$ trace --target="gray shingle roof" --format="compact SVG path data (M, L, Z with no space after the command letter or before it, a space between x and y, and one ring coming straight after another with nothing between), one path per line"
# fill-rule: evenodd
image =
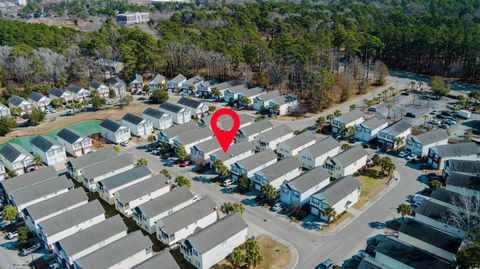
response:
M474 176L468 176L456 173L452 173L447 177L446 184L462 188L467 188L465 189L480 191L480 177Z
M280 94L279 90L275 90L267 92L266 92L256 97L257 98L265 102L273 99L279 96L280 96Z
M374 130L379 127L385 124L388 124L388 122L386 118L382 117L373 117L365 121L360 124L359 125L367 127L372 130Z
M32 91L28 96L28 98L32 100L37 102L39 101L44 97L45 97L44 95L39 93L35 91Z
M2 181L0 183L3 187L7 194L8 193L42 182L46 180L54 178L58 176L56 171L54 167L46 167L31 172Z
M353 177L351 176L347 176L336 180L331 183L317 193L319 195L324 199L325 199L328 204L332 206L343 199L357 189L361 188L361 184Z
M4 158L11 162L15 161L20 155L32 156L32 155L20 146L16 144L12 143L8 143L1 148L3 149L0 149L0 155L3 155Z
M77 188L67 192L30 206L25 209L34 220L36 220L60 211L64 209L72 206L79 203L83 202L88 201L88 197L86 193L83 188Z
M120 262L145 249L152 247L152 243L148 236L144 236L141 231L136 231L116 241L107 245L102 248L79 259L75 263L80 265L80 268L85 269L91 269L110 268Z
M445 140L448 140L448 135L446 131L442 129L436 129L438 130L434 130L427 132L414 136L411 138L419 142L423 145L430 145L430 144Z
M65 176L60 176L55 178L32 185L16 191L12 192L11 195L17 206L27 203L45 196L53 194L59 191L71 188L72 190L74 187L74 183Z
M57 136L61 138L71 144L75 143L75 142L84 137L84 136L77 132L77 131L67 128L63 128L57 134Z
M361 158L367 155L368 157L368 152L359 145L357 145L342 152L332 158L336 163L341 165L344 167L346 167L353 163L357 161Z
M162 75L158 74L154 77L155 78L151 80L150 83L157 84L159 84L165 81L165 77Z
M68 162L70 166L74 167L77 171L91 165L97 164L98 162L105 161L112 158L117 156L118 155L116 151L111 147L106 147L108 148L101 149L95 152L91 152L89 153L76 158Z
M123 125L113 120L109 119L106 119L100 123L100 126L110 131L115 132L120 129Z
M181 134L174 139L178 141L183 145L185 145L204 139L213 136L213 132L208 128L203 128L195 130L188 132Z
M43 233L48 236L53 235L82 223L95 217L101 215L105 213L105 211L98 200L95 200L83 205L75 208L43 221L39 225L42 229Z
M89 84L89 87L91 87L98 90L102 85L102 83L101 83L96 80L91 80Z
M249 171L260 166L265 164L266 163L277 159L277 155L271 149L267 149L246 158L237 162L236 165L237 165Z
M125 84L123 83L125 82L118 77L117 76L113 77L106 82L111 86L113 86L119 83L121 84Z
M435 220L440 221L441 221L444 216L450 212L449 208L445 206L426 200L416 209L416 214L420 214L428 217Z
M123 231L127 232L127 227L123 221L120 215L116 215L103 221L88 228L78 232L75 234L61 240L56 243L56 246L60 245L67 255L72 256L93 246Z
M462 195L455 192L449 191L444 188L439 188L432 192L432 193L430 196L431 199L433 199L441 201L445 203L451 204L457 201L459 201L459 199L462 199Z
M79 93L82 89L82 88L76 85L71 84L65 89L68 91L75 93Z
M147 167L147 166L140 165L131 169L118 174L112 176L98 182L98 184L103 186L110 190L121 186L149 175L152 173Z
M143 83L143 76L139 74L134 74L132 78L132 82L141 83Z
M228 88L230 88L236 85L237 84L233 81L226 81L228 82L224 82L217 84L213 85L212 89L213 88L218 88L220 90L224 90Z
M209 197L205 197L199 201L192 204L188 206L161 219L162 227L160 227L164 232L170 235L185 228L190 225L195 223L210 214L216 211L217 207L216 203Z
M229 92L234 93L239 93L245 91L249 90L248 89L248 86L245 84L240 84L242 85L237 85L232 87L228 89Z
M171 82L178 83L182 82L182 81L186 80L186 77L184 75L180 74L179 74L176 76L172 79L171 78Z
M449 167L451 172L457 172L466 173L479 174L480 172L480 162L477 160L462 160L450 159L452 160L447 160L448 164Z
M243 141L243 142L232 144L227 151L228 152L218 151L216 152L211 155L215 155L216 159L222 161L228 160L234 156L240 155L246 152L255 150L254 149L254 144L247 141Z
M300 168L300 165L297 159L293 157L290 157L277 162L255 173L262 176L270 182L292 171Z
M202 76L198 75L195 76L191 78L186 81L187 82L191 84L195 84L200 82L204 80L204 78Z
M407 244L396 238L390 237L386 237L378 246L376 250L377 253L382 253L382 254L391 258L412 268L421 269L429 269L433 268L438 269L447 269L451 267L449 263L434 256L424 251Z
M225 118L227 119L221 120L219 123L217 120L217 124L220 129L225 130L230 130L233 126L233 119L229 117ZM244 114L240 114L239 116L240 122L240 126L248 123L249 122L254 122L254 118L248 115Z
M124 204L139 198L143 196L165 187L165 186L169 186L169 181L163 174L159 174L151 177L129 187L119 190L117 193L119 200Z
M399 121L398 121L386 128L381 131L382 132L387 132L393 135L393 136L397 136L407 130L413 127L412 126L407 120L401 120Z
M54 140L48 137L44 136L38 136L31 140L31 144L39 149L44 152L46 152L50 149L58 143L54 141Z
M138 265L132 268L137 269L158 269L158 267L160 263L162 265L162 269L181 269L179 265L178 265L173 257L168 250L163 250L159 252L159 253Z
M444 232L432 227L409 218L407 218L402 224L399 231L401 233L408 235L426 243L434 246L449 252L456 254L462 244L462 239L456 237L450 234Z
M58 98L62 97L62 95L66 92L63 90L55 87L53 88L48 92L50 96L51 95L58 97Z
M205 253L212 249L233 236L244 230L248 228L248 225L239 214L230 214L215 223L192 235L186 239L194 246L196 250L202 253Z
M259 87L255 87L245 91L242 91L240 94L245 97L252 97L258 95L259 95L264 92L264 89Z
M161 119L165 113L157 109L152 108L148 108L144 110L143 114L157 119Z
M255 134L260 133L266 131L264 130L272 129L273 125L270 121L266 120L262 120L262 121L255 122L245 127L241 128L239 132L241 132L241 133L249 136Z
M189 122L181 125L175 126L174 126L165 130L162 130L161 133L162 135L171 139L176 137L182 134L193 131L199 129L193 122Z
M322 155L336 148L342 146L338 143L339 142L330 136L325 138L311 146L305 149L306 150L311 153L314 157L317 157Z
M196 109L202 105L202 102L197 100L185 97L181 97L178 102L178 104L179 104L192 108Z
M174 104L169 102L165 102L159 105L160 108L165 110L170 111L174 113L178 113L183 109L184 109L183 107L176 104Z
M130 166L135 163L132 157L128 155L121 155L98 163L94 165L89 166L84 169L83 172L84 177L88 179L92 179L101 175L104 175L112 172L124 167Z
M329 174L326 170L321 167L317 167L313 169L312 169L290 181L288 183L289 186L292 186L301 193L303 193L315 186L326 180L327 180L331 179Z
M141 123L141 122L145 120L141 117L138 116L131 113L126 113L122 118L122 120L126 121L135 125L137 125Z
M8 99L8 103L10 104L10 103L16 106L18 106L24 101L26 101L22 98L18 96L14 95L12 96Z
M305 132L297 135L285 141L281 142L281 144L287 145L290 150L291 150L299 148L309 143L318 139L318 136L314 133L310 131Z
M339 120L345 124L348 124L357 120L364 116L364 114L359 110L353 110L334 119L335 120Z
M204 153L209 153L221 149L221 147L217 140L218 139L210 139L194 146L195 148L200 150Z
M193 195L189 188L184 186L185 187L180 187L161 196L151 200L149 202L142 204L138 207L143 213L146 216L150 218L154 217L166 211L175 206L185 202L189 200L193 199Z
M367 257L363 259L362 260L358 266L357 269L394 269L376 260L372 257Z
M272 129L262 133L258 135L255 139L256 141L258 140L264 142L269 142L277 139L287 135L293 133L293 129L288 126L284 124L277 126Z
M432 150L436 150L436 151L440 157L448 157L463 156L479 154L480 152L480 148L473 142L469 143L451 144L435 146L430 149Z

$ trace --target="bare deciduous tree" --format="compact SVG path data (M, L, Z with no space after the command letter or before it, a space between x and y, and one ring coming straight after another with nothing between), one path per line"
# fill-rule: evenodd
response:
M468 196L465 190L463 195L453 196L451 198L451 204L454 206L448 210L448 212L443 213L441 217L442 222L461 230L465 231L467 237L473 235L480 227L480 197L475 197Z

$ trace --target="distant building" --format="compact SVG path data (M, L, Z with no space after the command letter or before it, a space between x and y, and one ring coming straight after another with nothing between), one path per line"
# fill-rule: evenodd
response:
M346 150L343 152L333 157L328 157L323 166L330 174L332 178L338 178L354 174L358 170L366 165L368 157L368 152L359 145Z
M182 134L183 134L194 131L199 129L196 125L196 124L192 122L189 122L184 124L173 126L167 129L162 130L158 135L158 140L162 142L169 143L167 144L173 145L174 141L175 138Z
M179 124L183 124L189 122L191 119L191 114L190 110L183 107L179 105L168 102L165 102L160 105L159 110L170 115L172 118L173 123Z
M99 162L93 165L86 167L82 170L83 180L83 185L92 192L97 191L97 184L98 182L107 178L121 173L134 168L135 164L133 158L128 155L119 155L119 156Z
M68 92L64 90L53 87L48 93L49 93L49 97L51 100L56 99L62 100L64 103L68 103L72 101L73 101L73 95Z
M83 182L83 170L90 166L95 165L100 162L105 161L114 157L118 156L118 153L111 147L107 147L94 152L89 153L71 160L66 163L66 167L68 172L71 177L81 183Z
M118 26L119 25L128 25L145 23L149 21L150 19L150 13L144 12L133 12L135 13L125 12L127 13L118 14L116 18Z
M300 165L297 159L293 157L282 160L255 173L252 179L252 184L255 189L260 191L263 185L270 184L274 189L279 189L282 183L289 181L296 177L300 175L302 170Z
M27 115L25 114L29 114L32 112L33 108L31 103L21 97L14 95L8 99L8 106L10 109L16 107L21 109L20 112L20 116Z
M139 94L143 92L144 83L143 78L144 77L138 74L135 74L130 82L130 89L133 95L134 94Z
M116 144L127 143L128 143L131 137L130 130L128 127L118 123L118 122L108 119L107 119L100 123L100 133L102 137L111 142Z
M278 143L282 142L294 137L294 133L293 129L286 125L280 125L272 129L262 133L255 137L254 142L257 150L261 150L268 149L276 150Z
M254 141L255 137L262 133L263 133L272 129L273 129L273 125L270 121L266 120L262 120L262 121L255 122L251 124L240 129L239 130L236 135L236 141L245 141L250 142Z
M280 116L289 114L295 111L299 105L297 96L292 94L287 94L289 95L282 95L270 100L269 105L269 110L270 114Z
M180 74L174 77L174 78L167 82L167 84L168 88L172 90L172 91L176 91L181 90L179 89L183 87L183 83L186 82L186 78L184 75Z
M90 96L90 91L79 86L72 84L70 84L66 89L67 92L71 94L72 98L77 101L82 101L88 97Z
M309 131L305 131L307 132L302 133L282 142L278 143L276 148L277 154L281 159L290 157L298 155L300 151L311 146L317 142L318 136L314 133Z
M171 115L154 108L148 108L146 109L145 109L142 115L143 118L152 122L154 128L158 130L163 130L167 129L171 127L173 123Z
M411 135L412 125L405 120L401 120L396 122L390 126L382 130L378 134L378 139L379 143L381 143L383 148L388 151L397 149L401 144L399 146L399 140L403 140L402 144L406 142L407 136Z
M236 143L232 145L228 148L227 152L223 152L222 149L210 154L210 164L212 169L216 160L220 161L230 170L231 165L239 161L252 156L255 152L254 145L251 143L246 141L244 142Z
M161 87L161 86L166 85L166 79L163 75L159 74L157 74L149 83L150 92L151 91L162 88Z
M355 138L360 141L364 142L368 142L378 137L378 133L383 129L388 127L388 121L384 118L373 117L373 118L367 120L359 124L355 127Z
M103 98L108 98L110 94L110 90L108 86L95 80L91 80L89 84L89 88L90 92L94 90L96 90L99 96Z
M253 178L254 174L255 173L277 162L277 156L271 149L267 149L242 160L238 161L231 165L232 180L236 181L241 175L245 175L249 178Z
M153 133L153 123L151 120L140 117L131 113L128 113L123 116L121 120L122 124L128 127L133 135L140 137L146 138Z
M33 106L43 111L45 111L45 110L49 104L50 104L51 100L49 97L45 96L44 95L34 91L32 91L28 96L28 101L33 104Z
M179 105L190 111L191 116L195 118L200 118L204 116L208 115L209 110L209 106L205 103L197 100L185 97L183 97L178 101L178 105Z
M288 206L293 205L293 206L300 207L310 202L310 197L315 193L326 187L330 182L330 176L328 172L321 167L317 167L297 177L290 181L286 181L281 185L280 192L280 201L284 204Z
M332 157L336 155L341 152L341 145L336 140L331 137L327 137L322 140L315 143L315 144L300 151L299 155L299 159L303 167L307 169L312 169L323 165L325 161L328 157Z

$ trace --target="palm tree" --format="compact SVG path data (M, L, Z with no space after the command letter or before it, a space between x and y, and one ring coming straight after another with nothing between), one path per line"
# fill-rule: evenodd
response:
M150 135L147 137L147 141L150 143L154 143L152 142L156 141L156 137L154 135Z
M239 268L243 262L244 262L246 257L240 249L238 246L237 248L235 248L229 256L230 261L235 268Z
M402 215L402 220L404 220L405 215L411 215L413 213L413 209L412 208L409 204L405 203L399 205L397 209L397 213Z
M404 141L404 137L396 137L395 139L395 143L397 146L397 148L399 148L403 145Z
M183 176L176 177L174 181L177 186L180 187L184 186L191 187L191 181L187 178Z
M340 110L335 110L333 114L335 117L338 117L342 115L342 114Z
M114 145L113 148L115 152L121 152L122 151L122 147L118 145Z
M414 81L412 81L410 82L411 90L413 90L413 88L416 84L416 82Z
M22 112L23 111L22 108L18 107L13 107L9 109L11 110L10 111L11 115L16 116L20 116L20 115Z
M429 117L429 115L428 114L424 114L423 116L424 120L424 124L422 125L426 126L426 122Z
M337 213L333 207L329 206L325 209L324 215L327 217L327 223L331 223L332 220L336 218Z
M317 126L321 127L325 125L326 124L326 120L325 117L321 116L316 120L316 122Z
M42 163L42 159L41 156L37 155L35 155L33 159L34 165L35 163L36 168L39 168L40 167Z
M386 89L382 91L383 99L385 102L388 92L388 90Z
M432 180L429 185L430 185L431 189L436 190L443 187L443 185L441 181L437 180Z
M326 119L331 123L331 121L336 117L332 114L328 114L330 115L327 115Z
M356 109L357 107L357 105L356 104L352 104L349 106L349 110L352 111Z
M137 166L147 166L148 164L148 160L144 158L139 158L137 161Z
M386 106L388 110L387 119L391 118L390 117L390 112L393 106L391 105L393 104L387 104L387 106Z

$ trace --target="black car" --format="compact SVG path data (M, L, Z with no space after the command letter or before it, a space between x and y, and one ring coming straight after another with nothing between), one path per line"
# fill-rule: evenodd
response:
M257 202L264 200L266 197L266 195L262 193L260 194L257 196L256 196L254 200Z
M408 96L411 95L407 92L404 92L400 94L404 96Z

